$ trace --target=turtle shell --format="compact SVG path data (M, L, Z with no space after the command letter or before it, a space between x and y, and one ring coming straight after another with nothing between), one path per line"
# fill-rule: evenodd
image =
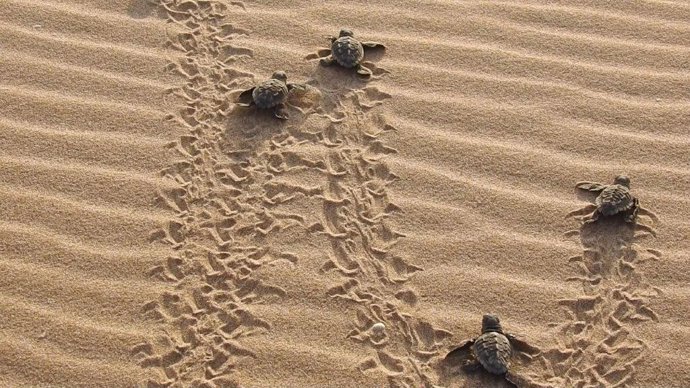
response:
M276 79L270 79L255 87L252 93L252 97L256 106L263 109L275 107L277 105L285 101L288 94L288 90L287 85L283 81Z
M633 205L634 199L628 188L622 185L614 184L606 187L595 200L595 203L598 207L600 213L606 216L614 215L620 212L630 209Z
M482 366L489 372L496 375L501 375L507 373L510 363L510 358L512 353L512 349L508 338L502 333L492 331L480 335L475 341L473 348L475 356Z
M339 38L333 42L331 49L332 49L332 55L338 63L340 65L347 68L351 68L354 67L360 63L364 56L364 49L361 43L351 36L345 36Z

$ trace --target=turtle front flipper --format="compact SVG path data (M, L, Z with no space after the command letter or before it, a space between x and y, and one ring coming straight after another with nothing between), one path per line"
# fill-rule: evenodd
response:
M592 192L599 192L603 191L606 187L608 185L604 185L600 183L592 182L579 182L574 186L579 189Z
M367 77L371 77L373 74L373 72L369 69L361 64L358 64L356 67L356 71L360 76Z
M288 89L289 93L290 92L296 89L299 90L305 90L306 88L305 84L295 83L287 83L286 85Z
M336 62L335 58L331 55L328 56L320 59L320 64L323 66L331 66L335 64Z
M289 117L286 106L283 104L279 104L275 106L273 113L276 118L283 120L287 120Z
M526 354L532 357L537 355L541 353L541 350L513 334L504 334L510 342L512 348L518 352Z
M378 42L361 42L361 43L364 48L373 49L384 49L387 47L383 44Z
M479 361L476 357L472 349L472 348L475 343L475 338L464 342L454 349L452 350L445 356L444 361L449 364L459 364L461 368L467 372L477 371L481 365Z
M248 107L254 104L254 102L252 94L255 88L254 87L244 91L238 96L236 104L240 106Z

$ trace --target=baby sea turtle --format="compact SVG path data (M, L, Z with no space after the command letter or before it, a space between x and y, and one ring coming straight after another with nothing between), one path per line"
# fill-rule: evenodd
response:
M608 185L592 182L580 182L575 185L579 189L599 193L595 200L594 206L594 210L590 215L586 217L586 223L596 222L600 215L611 216L619 213L623 214L625 222L634 222L639 210L639 200L632 195L630 191L630 179L624 175L620 175L614 178L613 184Z
M466 354L463 369L467 371L475 371L481 367L488 372L494 375L502 376L512 384L517 385L518 377L509 372L512 356L518 353L528 358L539 353L538 349L530 345L511 334L504 333L498 317L492 314L484 314L482 321L482 333L479 337L466 341L446 355L446 361Z
M626 222L635 223L637 219L638 214L644 214L657 221L656 216L651 212L641 207L637 198L633 196L630 190L630 179L624 175L619 175L615 177L613 184L609 185L593 182L580 182L576 184L577 189L598 193L594 203L583 208L569 213L568 216L583 215L584 224L596 222L600 216L612 216L621 214Z
M331 44L330 53L325 50L328 55L320 60L321 65L325 66L329 66L336 63L345 68L355 68L358 74L368 77L372 75L372 71L361 65L366 49L386 48L382 43L374 42L361 42L355 38L353 32L348 29L341 29L338 37L330 37Z
M259 109L269 109L273 108L273 112L274 116L280 119L287 119L288 115L286 111L285 103L288 97L289 92L298 85L287 82L287 76L285 72L281 71L276 71L269 79L250 89L243 91L238 98L238 105L247 107L255 104Z

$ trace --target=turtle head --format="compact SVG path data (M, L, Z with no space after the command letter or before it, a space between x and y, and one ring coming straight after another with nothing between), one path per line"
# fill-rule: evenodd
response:
M618 175L620 176L616 176L614 180L614 184L620 185L625 187L630 188L630 178L625 175Z
M339 33L339 37L344 37L348 36L352 37L354 35L352 30L344 28L342 29L341 29Z
M502 333L502 328L498 316L491 314L484 314L482 321L482 333L493 332L497 332Z
M284 82L288 81L287 80L287 76L285 72L283 71L275 71L272 76L271 78L273 79L280 80Z

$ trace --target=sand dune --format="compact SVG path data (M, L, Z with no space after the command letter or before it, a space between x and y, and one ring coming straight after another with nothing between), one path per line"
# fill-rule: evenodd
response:
M159 0L157 8L144 0L8 0L0 12L0 107L0 257L2 266L0 380L2 386L391 387L445 386L450 387L509 386L483 373L466 375L442 359L456 345L479 334L482 313L497 312L506 330L520 335L543 351L530 362L515 360L514 369L525 387L682 387L690 384L690 330L689 285L690 147L690 6L680 1L541 2L399 1L281 1ZM573 189L577 181L611 182L618 173L628 174L641 204L659 217L640 216L641 224L653 225L658 237L624 223L603 221L583 228L567 214L594 199ZM362 39L386 43L386 51L372 51L366 59L375 76L367 83L343 69L321 67L310 57L345 25ZM237 93L279 70L286 70L290 82L309 84L293 94L286 123L231 102ZM386 323L384 336L369 329L374 322Z

